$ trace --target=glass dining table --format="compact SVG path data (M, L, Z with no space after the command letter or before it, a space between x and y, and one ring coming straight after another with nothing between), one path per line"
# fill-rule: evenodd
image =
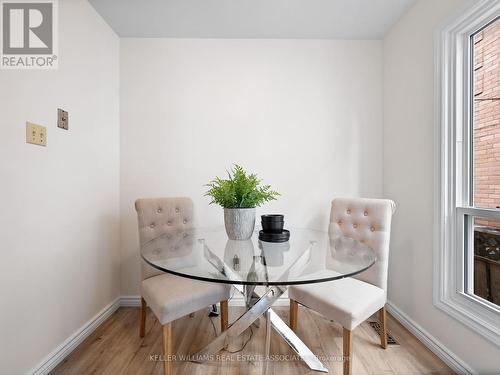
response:
M166 233L146 243L141 246L141 255L145 262L159 270L182 277L210 282L230 284L243 296L247 310L223 332L199 352L191 356L195 362L204 362L228 346L231 341L242 333L264 315L266 320L265 358L269 358L271 330L276 330L279 334L313 371L329 372L325 366L275 312L271 307L286 291L289 285L312 284L331 281L355 275L366 270L376 262L376 256L373 250L365 244L353 239L338 234L306 229L290 229L290 241L278 243L260 241L256 230L251 239L243 241L229 240L223 228L197 228L186 230L175 230Z

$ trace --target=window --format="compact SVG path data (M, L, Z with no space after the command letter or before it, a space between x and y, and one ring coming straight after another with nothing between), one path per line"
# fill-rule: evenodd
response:
M500 19L500 4L496 1L484 1L475 5L440 31L436 50L437 108L436 147L437 151L436 198L436 210L434 300L437 306L491 340L500 345Z
M481 212L477 212L478 216L466 215L465 240L470 238L470 242L465 245L469 254L468 261L467 278L465 288L466 292L490 302L500 309L500 221L494 211L500 211L500 20L496 19L472 35L470 41L470 50L472 63L469 67L470 71L472 93L470 130L471 134L471 166L472 192L469 207L493 209L492 217L481 217Z

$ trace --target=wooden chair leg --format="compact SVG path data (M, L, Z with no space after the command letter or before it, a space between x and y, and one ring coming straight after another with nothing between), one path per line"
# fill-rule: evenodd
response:
M171 358L172 352L172 338L171 340L172 327L170 321L169 323L163 325L163 339L164 371L164 375L173 375L172 368Z
M220 302L220 307L221 327L221 332L227 330L228 326L228 301L226 300Z
M146 321L147 307L146 301L142 298L141 299L141 303L140 322L140 336L141 338L145 336Z
M297 328L298 305L298 303L294 300L290 299L290 304L289 321L290 327L292 330L292 331L296 332Z
M380 334L380 338L381 346L384 349L388 348L387 347L387 343L386 314L386 306L384 305L379 311Z
M351 375L352 359L352 331L349 330L345 328L343 328L343 375Z

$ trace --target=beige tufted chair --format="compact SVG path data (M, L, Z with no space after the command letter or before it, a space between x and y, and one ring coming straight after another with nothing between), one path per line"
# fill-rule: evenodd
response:
M289 288L290 308L290 326L296 332L297 326L298 303L319 312L327 318L339 322L343 327L344 375L349 375L351 371L351 362L352 330L376 312L379 311L381 347L387 348L386 330L386 312L385 312L390 234L391 220L396 206L392 200L355 198L349 199L339 198L332 201L329 231L331 237L344 236L363 242L375 251L377 258L376 263L367 270L353 277L318 284L294 286Z
M221 331L227 330L228 320L228 301L230 293L230 285L205 282L177 276L157 270L142 261L141 306L140 337L144 337L147 307L148 305L163 326L163 345L165 358L168 359L171 352L171 322L183 316L187 315L210 305L220 302L221 308ZM193 204L190 198L155 198L153 199L140 199L135 202L135 207L138 215L139 237L141 245L166 233L173 233L172 240L177 243L183 240L183 236L175 236L183 230L190 230L193 226ZM164 364L165 375L172 374L171 362L165 359ZM178 246L182 250L190 246Z

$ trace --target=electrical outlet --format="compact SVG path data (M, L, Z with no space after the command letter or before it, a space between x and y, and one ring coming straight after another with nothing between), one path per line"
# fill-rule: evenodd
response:
M69 116L68 112L61 109L58 109L58 121L57 125L58 127L63 129L68 130L69 124Z
M43 146L46 146L47 134L46 127L28 122L26 124L26 142L32 144Z

